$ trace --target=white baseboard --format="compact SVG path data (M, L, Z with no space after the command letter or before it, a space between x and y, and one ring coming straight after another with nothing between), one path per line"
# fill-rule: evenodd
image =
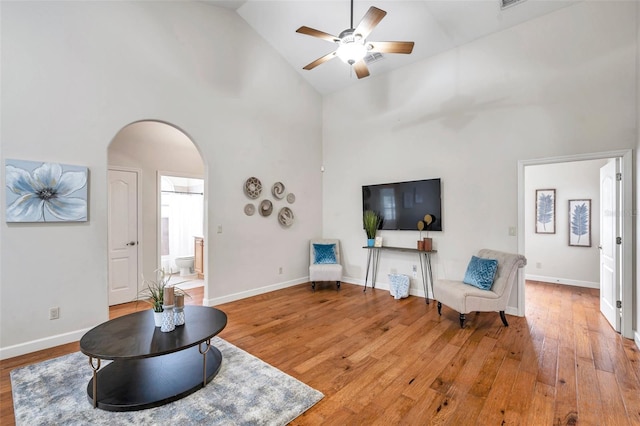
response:
M638 349L640 349L640 334L639 332L635 332L634 337L634 341Z
M216 298L204 299L202 304L205 306L215 306L220 304L227 303L246 298L258 295L304 283L309 282L309 276L297 279L270 285L242 292L236 293L221 297Z
M599 282L592 282L559 278L526 274L525 277L526 280L545 282L566 285L582 287L598 289L600 288Z
M79 341L86 332L90 330L90 328L79 330L57 335L31 341L11 346L0 348L0 360L6 359L57 346L78 341Z

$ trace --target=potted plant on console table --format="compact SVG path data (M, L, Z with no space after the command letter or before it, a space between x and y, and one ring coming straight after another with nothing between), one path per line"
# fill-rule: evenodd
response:
M363 215L363 219L364 227L368 239L367 244L369 247L373 247L375 242L375 237L380 224L383 219L374 211L370 210L366 210Z

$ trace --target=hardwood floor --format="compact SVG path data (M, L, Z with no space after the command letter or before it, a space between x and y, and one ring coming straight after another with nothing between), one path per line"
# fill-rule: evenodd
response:
M340 291L329 285L320 285L314 293L307 284L217 306L228 314L228 324L221 337L324 393L326 397L292 423L296 425L342 424L548 425L640 425L640 353L634 343L615 333L599 312L599 290L533 282L527 282L527 317L507 316L510 326L504 328L497 313L468 314L465 329L459 329L458 314L445 306L439 318L434 302L428 305L419 297L395 300L385 290L368 290L364 295L361 286L343 284ZM78 350L78 343L74 343L0 362L0 424L14 424L9 375L11 369ZM111 318L136 310L131 304L111 308ZM201 291L186 302L201 305ZM146 305L139 304L137 309L147 309Z

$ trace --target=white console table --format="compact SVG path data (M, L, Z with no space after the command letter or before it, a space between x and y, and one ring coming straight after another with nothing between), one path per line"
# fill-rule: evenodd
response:
M370 269L372 273L372 282L371 287L375 288L380 253L383 251L395 251L417 253L420 261L425 298L426 303L429 304L429 287L431 287L431 294L433 294L433 289L431 259L431 254L436 253L438 250L424 251L411 248L384 246L376 247L364 246L363 248L368 250L366 275L365 280L365 286L363 292L366 292L367 285Z

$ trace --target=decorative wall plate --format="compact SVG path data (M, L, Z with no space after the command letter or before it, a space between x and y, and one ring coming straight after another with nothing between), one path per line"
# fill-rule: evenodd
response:
M272 202L268 200L264 200L260 203L259 208L259 214L265 217L269 216L272 212L273 208Z
M244 191L247 196L252 199L256 199L260 196L262 189L262 183L258 178L254 177L249 177L246 181L244 185Z
M278 220L283 226L288 227L292 225L294 221L294 215L292 211L292 210L287 207L284 207L279 211L278 216Z
M272 187L271 191L274 197L279 200L283 198L284 196L285 191L285 187L283 183L281 182L276 182Z
M295 202L296 198L294 194L293 193L289 193L286 198L286 199L289 204L293 204Z
M245 214L248 216L252 216L255 212L255 207L253 204L249 203L245 205L244 210Z

